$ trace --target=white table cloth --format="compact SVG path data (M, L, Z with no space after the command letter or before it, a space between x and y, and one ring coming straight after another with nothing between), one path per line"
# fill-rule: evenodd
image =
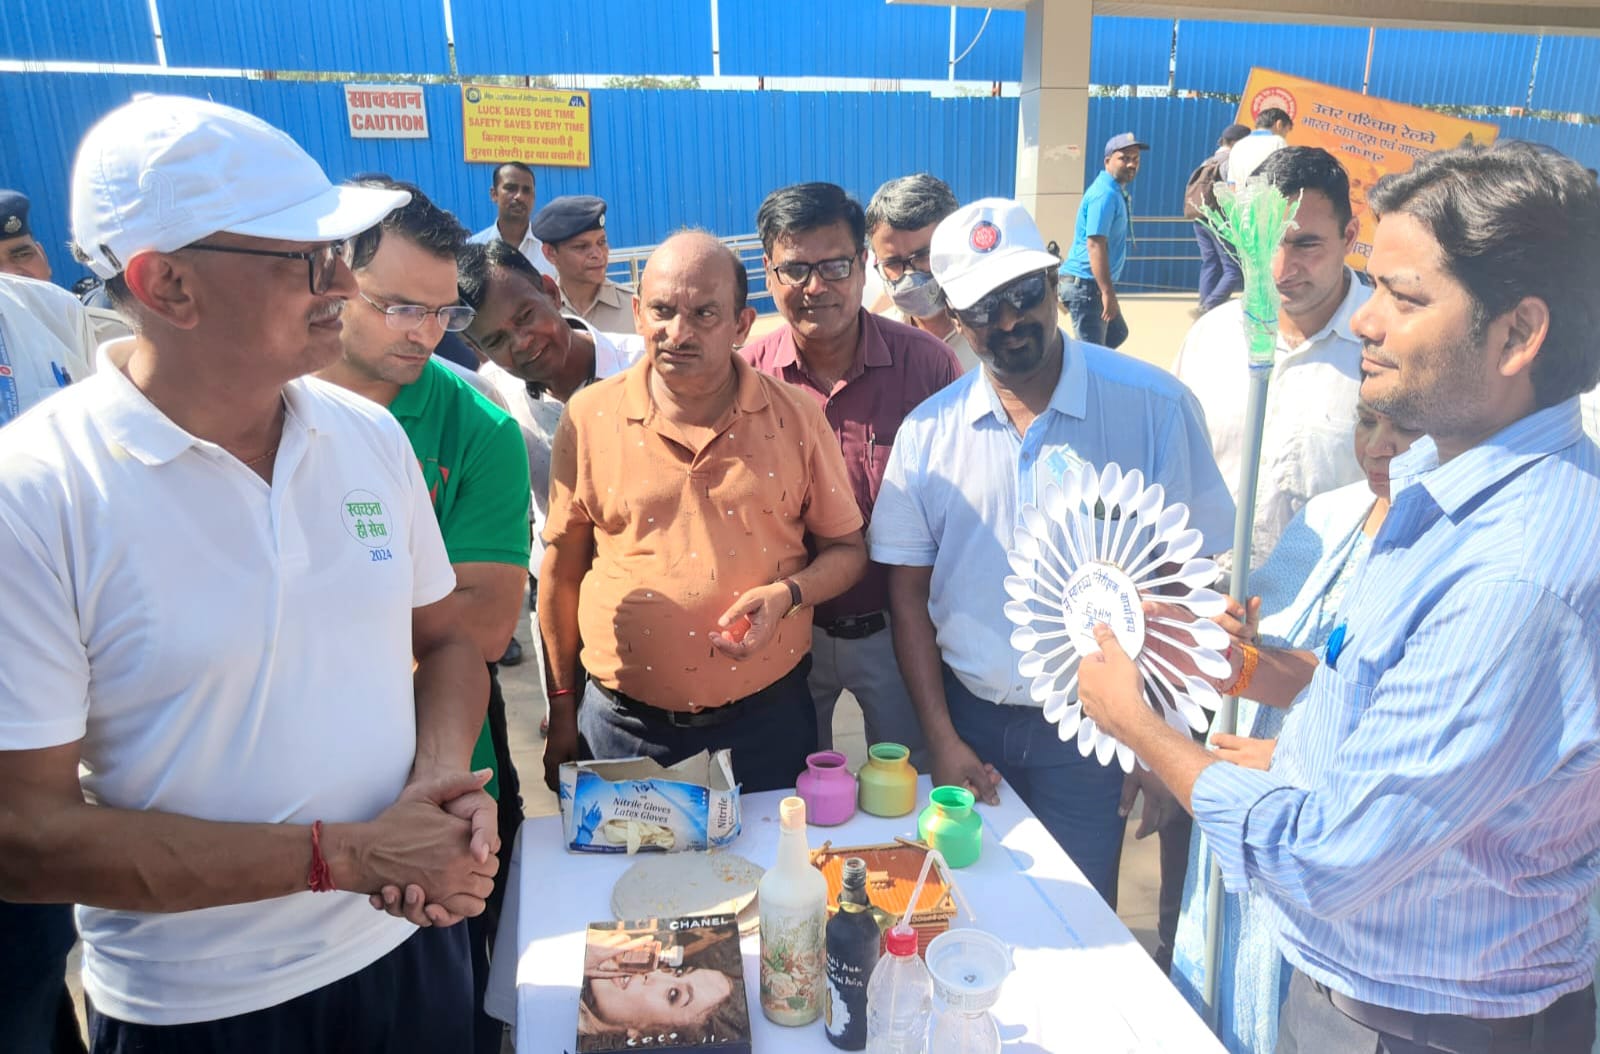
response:
M1222 1047L1031 812L1006 785L1000 786L1001 806L978 808L985 822L981 859L955 875L975 918L959 913L952 926L975 926L998 936L1012 948L1015 967L994 1010L1007 1053L1056 1054L1067 1051L1216 1054ZM546 1054L573 1049L587 923L611 918L609 903L613 883L633 862L625 855L571 854L563 848L559 816L526 821L514 851L486 1001L487 1012L513 1025L518 1054ZM755 1052L832 1052L820 1021L801 1028L778 1027L763 1018L757 997L757 936L743 939L745 975ZM782 792L747 795L742 800L743 833L730 849L764 867L775 859L779 830L777 814ZM887 820L860 812L843 826L808 828L809 844L863 845L916 836L916 813ZM919 800L925 805L930 781L922 778Z

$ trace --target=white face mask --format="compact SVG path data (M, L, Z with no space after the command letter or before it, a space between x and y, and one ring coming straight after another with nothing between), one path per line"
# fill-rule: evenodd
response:
M898 309L915 318L926 319L940 314L943 309L941 288L930 273L916 270L907 270L900 279L887 285L892 299Z

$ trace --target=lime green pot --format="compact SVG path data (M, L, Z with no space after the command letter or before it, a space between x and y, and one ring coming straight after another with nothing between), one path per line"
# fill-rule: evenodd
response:
M864 811L877 816L894 817L905 815L913 811L917 801L917 770L909 763L909 749L904 745L893 743L878 743L869 748L867 763L858 774L860 808Z

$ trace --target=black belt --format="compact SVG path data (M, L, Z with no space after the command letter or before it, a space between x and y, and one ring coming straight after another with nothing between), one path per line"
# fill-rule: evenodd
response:
M818 628L830 637L850 640L863 639L887 628L887 617L882 611L862 615L842 617L825 624L819 624Z
M1342 1014L1368 1029L1448 1054L1561 1054L1545 1044L1546 1034L1559 1035L1581 1016L1585 1022L1594 1015L1594 986L1565 995L1539 1013L1512 1018L1473 1018L1459 1015L1423 1014L1374 1005L1357 1000L1309 978L1313 986Z
M595 688L614 704L616 708L647 720L679 728L699 728L719 726L741 717L747 710L746 704L750 698L735 700L723 706L692 711L671 711L654 706L609 688L597 681L591 680Z

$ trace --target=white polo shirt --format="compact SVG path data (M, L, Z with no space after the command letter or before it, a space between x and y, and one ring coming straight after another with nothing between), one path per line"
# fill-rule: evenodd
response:
M8 274L0 275L0 427L73 381L82 380L91 373L95 345L93 324L83 305L71 293L50 283Z
M1310 498L1365 478L1354 454L1353 435L1360 384L1361 339L1351 330L1351 318L1373 293L1347 269L1348 292L1326 326L1291 348L1281 335L1269 384L1252 539L1252 566L1260 567L1291 520ZM1214 308L1192 326L1171 369L1191 389L1203 408L1216 463L1236 502L1239 497L1249 371L1241 302L1236 299Z
M448 595L455 581L410 443L385 408L312 378L285 387L286 418L271 485L218 446L192 437L154 407L102 352L98 371L0 432L0 638L11 643L0 666L0 750L38 749L81 740L80 782L89 801L122 809L166 812L222 822L308 823L368 821L396 800L414 757L411 610ZM235 1016L281 1003L357 972L397 947L414 931L410 924L374 910L360 893L306 891L262 902L164 914L79 907L84 988L97 1009L126 1022L165 1025Z
M542 241L531 234L531 226L517 247L524 257L541 273L559 282L559 276L553 265L542 252ZM470 237L469 241L473 243L486 244L494 240L504 240L500 235L497 222L482 230L477 232Z

